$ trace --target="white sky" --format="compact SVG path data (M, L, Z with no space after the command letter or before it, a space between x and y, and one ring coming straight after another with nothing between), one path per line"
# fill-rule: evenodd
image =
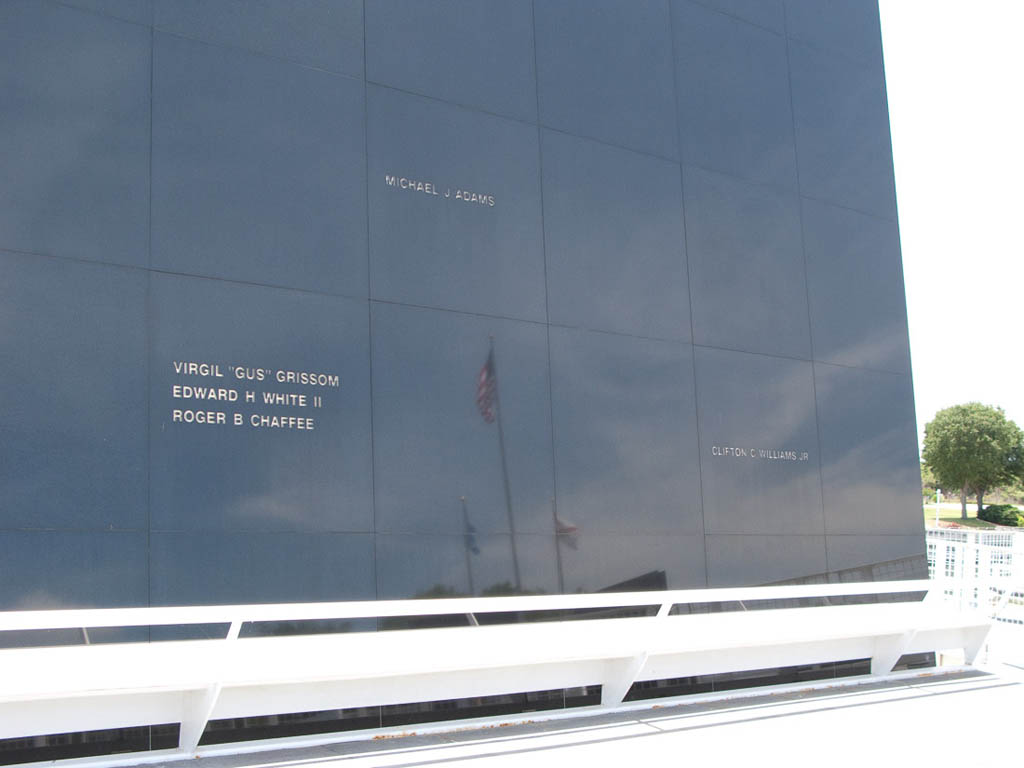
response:
M1021 342L1024 325L1024 137L1024 0L880 0L880 6L919 431L943 407L974 400L1002 407L1024 429L1024 359Z

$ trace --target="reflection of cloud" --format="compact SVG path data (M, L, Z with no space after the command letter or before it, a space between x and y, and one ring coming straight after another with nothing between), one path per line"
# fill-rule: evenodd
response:
M757 439L765 443L764 448L787 448L801 446L806 443L814 426L814 403L810 364L797 364L782 368L772 376L759 379L756 384L761 393L758 402L761 407L758 420L751 422L752 431ZM810 448L817 454L816 445Z
M724 459L710 465L705 462L705 476L709 466L724 466L723 462L729 462L730 473L755 478L759 488L784 491L798 481L809 486L818 483L818 444L813 373L810 362L773 358L754 354L705 349L698 351L698 389L700 393L700 420L704 454L714 445L731 445L743 448L807 451L811 456L808 462Z
M304 495L308 495L308 490L300 485L281 487L272 485L272 490L249 494L242 493L226 501L224 510L227 517L236 519L242 523L240 527L244 528L246 523L260 520L283 524L287 528L295 526L300 528L309 523L310 513L304 504L295 502Z
M476 536L480 553L467 556L464 537L460 535L400 534L377 535L377 562L381 598L400 598L423 594L440 584L464 594L469 594L469 576L466 563L472 572L473 591L477 594L497 584L515 584L510 536L502 534ZM525 535L516 537L522 587L526 592L556 592L557 584L553 535Z
M692 427L692 395L687 396L686 380L692 377L682 345L617 336L560 329L552 334L553 386L558 478L558 500L560 512L580 523L584 535L593 530L643 531L647 532L680 530L682 517L694 518L699 501L696 468L696 436Z
M704 552L704 537L700 534L685 536L661 535L585 534L580 537L579 551L568 551L562 548L566 592L600 590L659 571L664 572L669 588L705 587Z
M76 528L136 525L144 516L146 378L145 367L144 278L119 268L2 253L0 257L0 285L5 286L2 316L9 331L0 336L0 358L9 360L0 389L6 407L2 422L8 437L0 451L0 475L11 473L6 501L11 514L7 522L34 528L71 520Z
M811 362L748 353L700 348L695 350L698 384L700 433L702 440L702 487L706 526L708 533L735 534L821 533L824 528L813 371ZM785 450L809 454L806 462L752 457L758 450ZM736 456L711 456L714 445L736 448L747 453Z
M566 514L579 516L585 534L587 527L599 522L604 527L611 526L620 530L635 529L638 524L645 528L675 528L672 523L678 514L666 514L670 508L699 503L699 488L684 488L680 480L681 463L683 459L682 438L673 439L664 435L653 435L638 424L606 422L588 429L587 444L580 449L587 455L577 455L571 463L576 466L576 473L562 472L559 477L559 504Z
M919 514L919 499L915 492L921 474L914 453L908 453L908 432L902 423L869 439L862 440L846 449L836 457L824 459L822 469L828 491L828 505L844 509L859 506L867 508L888 509L909 499L914 502L914 515ZM913 432L909 436L913 440Z
M683 247L683 214L678 165L562 134L552 133L543 136L544 166L544 196L551 317L575 325L674 338L686 335L688 324L686 262Z
M832 529L855 530L866 525L876 529L881 519L889 531L907 533L920 528L920 470L916 448L916 431L913 419L911 380L905 375L819 364L817 379L823 450L822 470L826 507Z
M61 9L45 10L39 6L49 32L56 33L32 41L15 54L25 55L26 47L34 49L22 62L18 79L26 78L31 99L10 98L5 101L5 135L7 147L31 148L22 152L9 152L5 161L29 165L14 170L19 204L4 210L6 218L22 213L5 245L64 256L100 257L106 260L137 262L139 249L145 253L148 145L147 122L149 95L147 68L149 41L137 31L119 30L116 40L106 35L68 33L85 22ZM59 49L51 41L60 40Z
M54 593L44 589L37 588L19 596L9 610L52 610L76 607L83 607L79 603L60 598Z
M908 343L905 325L892 327L887 331L871 338L863 339L840 346L825 354L818 356L824 360L834 361L841 364L865 367L871 369L909 373L908 356Z
M377 536L378 586L380 598L404 598L423 594L440 584L461 594L468 594L468 581L462 536L401 535ZM472 567L479 570L484 557L473 556ZM477 537L481 550L485 551L489 548L485 537Z

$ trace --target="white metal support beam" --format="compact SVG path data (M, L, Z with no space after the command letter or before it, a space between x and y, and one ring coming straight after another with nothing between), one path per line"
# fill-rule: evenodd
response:
M645 667L648 657L648 652L644 651L630 658L610 661L608 665L609 673L602 684L601 705L605 707L613 707L621 704L625 696ZM673 606L673 602L665 602L660 605L655 618L662 619L668 617Z
M608 674L602 684L601 705L605 707L613 707L621 704L625 696L645 665L649 655L645 652L636 656L607 662Z
M194 756L202 736L215 708L223 687L221 682L217 681L203 689L187 693L183 698L183 709L180 726L179 739L179 750ZM238 640L243 622L237 618L231 621L225 640L231 642Z
M875 652L871 655L871 675L882 675L891 672L901 656L905 654L914 635L913 630L896 635L878 637L875 641Z
M979 654L983 648L988 635L988 627L984 628L974 628L966 632L967 636L964 646L965 660L966 664L974 664Z
M191 755L195 754L200 740L213 711L222 689L220 682L202 690L190 692L183 696L183 710L181 718L179 740L179 750Z

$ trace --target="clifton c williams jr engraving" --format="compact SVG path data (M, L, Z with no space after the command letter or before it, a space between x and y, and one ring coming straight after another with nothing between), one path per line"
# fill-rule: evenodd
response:
M758 460L775 461L797 461L801 462L809 460L809 452L784 449L770 449L751 447L744 447L711 445L711 456L721 457L745 458Z

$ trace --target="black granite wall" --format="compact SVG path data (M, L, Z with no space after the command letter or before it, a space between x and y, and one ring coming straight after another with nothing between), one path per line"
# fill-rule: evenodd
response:
M258 1L4 0L0 19L0 608L288 601L752 584L795 580L900 578L926 573L912 386L877 6L862 0L359 0Z

